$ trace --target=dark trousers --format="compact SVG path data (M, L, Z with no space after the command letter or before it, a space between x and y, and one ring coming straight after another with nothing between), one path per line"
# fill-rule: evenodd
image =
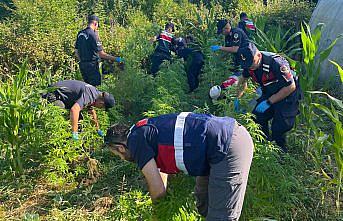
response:
M261 125L261 128L268 140L274 140L281 149L282 151L287 152L286 141L286 133L293 128L295 121L296 116L298 113L298 104L299 106L298 100L294 97L290 95L290 97L286 98L278 103L273 105L263 113L259 113L255 111L256 106L266 98L262 98L258 99L258 102L254 109L253 113L255 114L255 122ZM269 121L272 120L271 125L271 129L272 134L270 137L269 128Z
M80 69L84 82L94 86L98 86L101 85L101 75L99 70L99 66L98 62L80 62L79 65Z
M159 70L160 65L165 61L168 60L168 61L172 59L171 58L169 54L159 52L155 52L151 57L151 65L150 74L151 74L155 77L157 73Z
M201 61L193 61L189 67L187 71L187 78L190 91L191 92L195 90L199 85L199 81L198 76L200 75L201 71L202 68L204 63Z

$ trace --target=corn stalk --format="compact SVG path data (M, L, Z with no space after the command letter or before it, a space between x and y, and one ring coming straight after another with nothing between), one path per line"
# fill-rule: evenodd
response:
M28 141L34 120L35 116L30 101L32 98L33 93L31 88L27 84L27 78L28 72L27 63L26 62L19 68L19 72L14 76L10 76L7 82L3 83L0 89L0 118L3 129L1 137L4 144L0 148L0 150L4 152L6 160L8 160L10 167L15 174L21 174L23 171L22 150L24 146L28 144L24 141Z
M315 103L311 104L322 111L330 118L334 125L334 131L333 135L327 137L329 141L329 146L328 150L331 151L327 154L333 155L335 160L331 162L336 164L332 166L336 169L331 170L334 176L330 176L324 171L328 171L325 168L320 170L323 175L325 180L328 180L327 185L331 186L331 185L335 186L336 190L336 207L339 213L340 207L340 195L342 187L343 169L343 130L341 118L343 116L342 112L343 108L343 103L340 99L335 98L324 92L316 91L312 91L311 94L324 94L330 99L331 103L331 107L329 108L321 104ZM339 107L336 110L335 106Z

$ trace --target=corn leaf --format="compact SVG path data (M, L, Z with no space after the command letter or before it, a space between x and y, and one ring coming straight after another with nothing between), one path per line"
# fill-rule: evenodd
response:
M331 52L334 46L337 42L339 39L343 38L343 36L341 35L337 37L328 47L329 48L327 48L320 53L320 61L322 61L326 59L327 59Z
M341 81L342 83L343 81L343 68L337 63L331 60L328 60L337 67L338 71Z

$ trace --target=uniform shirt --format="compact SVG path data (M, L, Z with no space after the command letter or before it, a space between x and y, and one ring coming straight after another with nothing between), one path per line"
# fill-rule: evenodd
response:
M288 61L284 58L279 55L273 53L265 52L261 51L262 55L262 59L260 67L254 71L246 69L244 69L242 75L246 78L251 77L256 82L260 84L264 96L269 97L277 92L284 87L288 86L294 82L293 74L292 73Z
M91 106L95 101L101 94L101 92L99 91L93 86L84 82L75 80L67 80L63 81L60 81L53 85L53 86L58 88L57 91L61 98L60 100L65 104L65 108L70 110L72 106L76 103L78 103L81 109Z
M241 20L238 24L238 28L242 29L249 38L251 34L252 33L256 32L256 28L254 24L251 20L247 19L243 19L245 20Z
M209 164L217 163L224 158L228 150L232 135L234 119L226 117L217 117L210 115L190 113L191 119L186 118L184 132L184 149L183 156L186 167L190 175L208 175L209 171ZM141 170L150 160L154 158L162 172L169 173L162 169L173 167L174 154L174 143L170 143L169 137L174 139L175 120L178 115L174 114L166 114L152 119L151 123L148 119L143 119L131 128L131 132L128 137L127 144L134 161ZM163 124L164 130L170 131L170 134L161 133L158 128L158 124ZM158 163L163 161L165 168L160 168ZM169 154L158 153L165 149ZM177 168L171 173L179 172ZM161 157L168 158L160 161ZM194 138L190 141L190 135Z
M225 47L230 47L235 46L244 47L248 46L249 42L248 36L246 35L242 29L238 28L232 28L230 32L226 37L225 35Z
M204 57L201 51L190 48L183 48L177 51L177 55L185 60L186 60L190 57L188 56L191 55L193 61L194 60L199 61L199 63L203 62L204 58Z
M172 49L172 43L174 39L174 35L166 31L162 31L157 37L157 40L158 44L156 48L156 52L160 52L170 54L170 52Z
M80 31L77 35L77 39L75 45L75 49L77 49L81 62L96 62L100 59L99 58L98 52L102 51L103 49L102 45L97 35L93 29L89 27L85 29Z
M177 51L177 55L182 58L183 58L186 63L186 70L188 71L192 63L193 64L199 64L199 66L203 65L204 60L204 56L201 51L190 48L183 48L178 50Z

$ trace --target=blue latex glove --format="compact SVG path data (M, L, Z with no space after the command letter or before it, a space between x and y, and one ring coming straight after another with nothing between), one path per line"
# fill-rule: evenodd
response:
M239 111L240 107L240 103L238 98L235 98L234 103L234 110L237 114Z
M72 132L72 138L74 141L78 141L79 139L78 132Z
M120 57L115 57L115 61L119 63L122 62L124 62L124 59Z
M255 108L256 112L260 113L264 113L268 108L270 108L271 105L267 103L267 100L265 100L263 101L257 105L256 110Z
M220 50L221 46L217 45L214 45L210 47L212 52L214 52L218 50Z
M255 92L258 96L259 97L263 96L262 95L262 91L261 87L258 87L255 91Z
M103 131L99 129L98 131L97 129L97 134L102 137L104 137L104 135Z

